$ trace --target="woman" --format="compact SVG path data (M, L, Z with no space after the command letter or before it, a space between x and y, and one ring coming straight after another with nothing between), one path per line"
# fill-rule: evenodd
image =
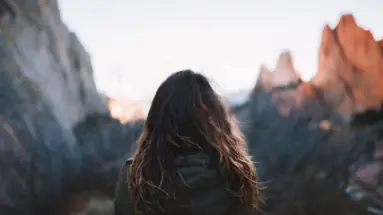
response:
M153 101L142 133L137 143L137 149L132 159L127 161L121 172L117 188L115 202L115 215L142 214L207 214L211 215L220 214L252 214L258 203L258 188L256 171L251 159L247 152L246 145L242 135L229 112L204 76L189 70L185 70L173 74L164 81L157 91Z

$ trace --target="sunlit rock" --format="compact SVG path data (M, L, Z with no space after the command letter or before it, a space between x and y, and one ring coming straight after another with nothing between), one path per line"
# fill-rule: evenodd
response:
M278 87L282 87L287 86L293 84L297 84L301 82L301 79L298 72L295 70L290 52L283 52L280 56L277 62L277 67L276 65L275 71L271 72L265 65L261 65L259 75L256 84L255 89L259 89L268 90Z
M318 71L311 81L314 86L321 89L325 101L335 110L340 114L347 116L368 110L380 110L383 96L383 85L380 83L383 77L383 54L378 43L374 38L370 31L365 30L357 25L352 15L343 15L335 29L330 29L328 25L323 29L321 45L319 52L319 60Z

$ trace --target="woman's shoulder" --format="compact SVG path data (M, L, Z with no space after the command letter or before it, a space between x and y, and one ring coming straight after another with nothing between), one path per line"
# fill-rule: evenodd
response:
M127 176L128 178L128 173L130 170L132 163L133 160L130 158L126 160L124 164L120 170L120 174L119 181L122 179L126 181L128 179Z
M126 160L124 167L127 169L129 169L133 161L133 158L130 158Z
M133 160L133 158L128 158L125 162L121 170L127 171L130 170Z
M123 166L120 171L120 173L116 188L115 195L114 205L115 209L115 215L120 215L130 214L130 208L128 204L128 203L130 199L128 181L128 172L130 171L130 167L132 163L132 159L128 159Z

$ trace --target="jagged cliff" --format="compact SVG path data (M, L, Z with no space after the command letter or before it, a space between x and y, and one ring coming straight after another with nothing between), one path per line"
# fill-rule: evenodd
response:
M107 107L97 91L94 81L90 57L74 33L70 32L61 20L57 0L11 1L1 0L0 5L0 161L0 214L14 215L55 214L70 214L82 210L91 196L113 196L113 187L118 175L119 170L130 150L131 145L137 135L135 124L123 124L111 118Z
M290 51L284 51L280 56L277 62L277 67L276 65L275 71L271 72L265 65L261 65L259 76L255 88L258 89L270 90L277 87L283 87L289 85L299 84L301 81L301 79L294 67L292 57Z
M319 65L317 74L311 81L312 85L322 91L327 103L340 114L347 117L359 112L364 112L368 110L380 110L383 96L383 86L381 82L383 75L383 55L379 44L374 38L370 31L365 30L359 27L351 15L346 15L341 18L337 27L333 30L326 26L323 31L322 36L322 41L319 53Z
M318 72L309 82L300 81L299 74L289 62L293 60L278 61L277 70L273 73L262 65L260 74L246 108L242 108L237 114L242 121L252 155L259 162L258 171L263 181L268 181L267 187L263 192L267 196L264 210L269 214L368 214L372 211L379 214L383 208L380 198L382 194L381 174L383 170L383 166L380 162L383 125L381 110L382 96L381 86L383 71L383 53L381 49L381 42L377 42L370 32L358 27L352 15L343 15L335 29L325 26L319 51ZM283 53L280 58L288 58L289 54ZM361 202L353 204L351 200ZM350 197L346 196L344 190Z
M72 126L83 119L85 115L96 112L107 112L107 106L103 104L97 91L95 85L93 78L93 71L89 55L79 41L75 34L70 32L68 28L61 20L57 1L51 0L39 1L14 1L11 5L15 13L14 19L4 14L2 20L2 32L1 49L3 53L3 65L4 70L13 71L15 76L22 76L35 85L36 89L41 95L43 100L50 105L54 115L60 124L66 129L71 129Z
M383 74L383 64L382 41L376 41L371 33L359 27L356 23L352 15L343 15L335 29L331 29L327 24L323 30L321 44L319 51L318 70L315 76L309 82L302 82L298 73L292 65L291 56L286 52L282 54L278 62L276 71L272 72L263 66L260 69L260 74L253 91L272 92L273 100L277 105L281 112L281 114L288 115L293 111L310 111L308 107L311 103L322 104L318 107L314 108L316 112L310 114L317 118L328 119L334 116L342 118L344 122L350 121L356 114L368 111L377 111L381 109L383 94L383 85L380 84Z

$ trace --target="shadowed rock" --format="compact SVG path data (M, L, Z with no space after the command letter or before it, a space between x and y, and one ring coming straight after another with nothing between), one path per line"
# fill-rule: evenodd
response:
M143 121L137 121L124 124L108 115L93 114L86 117L84 121L78 124L73 128L78 141L78 149L81 153L82 169L75 183L72 187L72 191L65 200L66 204L60 207L67 210L67 214L78 212L83 212L89 209L95 201L105 200L105 206L110 210L111 205L107 202L113 201L114 195L115 185L121 169L125 162L132 154L135 150L135 143L139 136L143 128ZM81 201L76 201L76 197L80 197Z
M15 11L12 5L10 0L1 0L0 3L0 15L3 19L5 15L8 14L12 17L10 18L15 18L15 15L16 17Z
M368 214L363 205L355 202L344 193L352 174L351 167L356 166L369 154L368 147L378 131L373 131L370 127L354 129L344 126L325 124L320 121L314 121L299 114L293 113L288 116L282 116L273 104L270 96L263 95L264 102L269 105L260 110L257 103L259 94L253 94L249 105L250 110L259 110L251 113L249 125L245 131L251 153L257 164L258 173L265 190L262 191L266 203L261 205L261 209L268 214L319 214Z
M79 158L79 151L74 150L75 142L73 134L61 126L56 119L49 104L42 96L37 86L20 72L15 62L11 61L12 56L4 49L0 49L0 63L3 67L0 71L0 112L1 130L0 134L1 144L0 150L2 162L0 164L1 173L0 178L1 183L4 189L0 189L0 214L33 214L41 207L48 211L53 207L58 198L65 193L66 186L74 181L81 165Z
M124 124L108 115L92 114L94 115L87 116L85 120L74 127L74 132L78 141L79 150L82 154L81 157L84 168L82 173L86 180L92 180L90 181L79 181L79 185L84 184L91 185L95 187L105 187L109 186L114 190L114 185L121 167L130 156L131 156L135 149L135 143L139 136L143 128L143 121L137 121ZM92 185L99 180L101 181L96 185Z
M1 156L0 169L0 214L14 215L55 214L65 214L64 211L57 211L60 206L78 185L78 178L83 178L82 173L87 164L83 162L81 147L77 145L77 140L71 128L77 123L83 121L84 116L93 113L107 113L107 108L99 96L94 84L92 70L89 57L75 35L62 23L56 1L16 1L0 1L0 9L2 14L0 36L0 152ZM12 20L6 18L8 14L14 16Z

